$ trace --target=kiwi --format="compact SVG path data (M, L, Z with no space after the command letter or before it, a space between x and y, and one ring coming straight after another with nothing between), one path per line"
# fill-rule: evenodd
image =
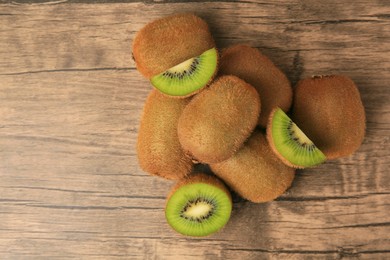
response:
M222 76L211 84L209 88L205 89L193 98L183 111L178 124L178 134L180 143L185 151L199 161L205 163L216 163L227 159L233 155L250 135L256 125L260 111L260 100L255 89L250 85L244 81L234 76Z
M207 23L199 17L192 14L178 14L159 19L152 22L143 27L135 36L132 47L134 60L137 68L143 76L151 80L153 85L167 95L178 96L188 96L195 93L205 86L211 81L217 70L218 56L215 47L215 43L212 37Z
M193 165L191 158L187 157L181 147L178 139L177 128L179 117L189 100L185 99L174 99L164 96L156 90L152 90L147 99L144 108L139 130L137 144L137 152L139 163L142 169L150 174L160 176L169 179L181 179L192 171Z
M215 177L200 173L190 175L177 183L168 197L165 210L166 219L170 226L179 233L189 236L207 236L221 229L228 221L230 217L232 209L232 201L230 193L222 182Z
M199 57L192 58L161 73L151 78L151 83L163 93L168 95L186 97L195 93L210 82L216 73L218 56L217 50L214 48L204 52Z
M315 166L325 161L326 157L304 133L300 129L280 108L275 108L271 113L267 129L267 139L272 149L281 160L288 166L296 168L303 168Z
M287 166L280 161L272 151L264 135L260 131L255 131L244 146L233 156L227 160L216 164L210 164L212 171L226 183L231 189L244 198L256 203L265 202L273 200L282 194L290 187L295 175L295 170Z
M334 159L350 155L358 149L363 141L366 127L365 112L358 89L354 83L349 77L341 75L331 75L329 76L318 76L299 81L295 89L294 103L293 108L292 118L300 127L305 133L327 157L327 159Z
M261 98L261 113L257 124L266 128L269 116L273 108L278 107L287 112L291 107L293 90L289 81L283 72L279 68L274 65L270 59L261 53L258 49L239 44L230 47L223 50L221 55L219 71L220 75L234 75L244 80L256 88Z

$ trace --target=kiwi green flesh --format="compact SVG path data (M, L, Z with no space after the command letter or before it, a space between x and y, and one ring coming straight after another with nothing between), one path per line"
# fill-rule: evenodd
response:
M202 183L191 183L183 186L176 190L174 194L169 199L167 203L165 212L167 221L172 228L183 235L192 236L207 236L221 229L229 220L232 208L232 203L227 193L218 187L210 184Z
M315 145L299 128L279 107L275 112L272 118L272 122L271 133L274 147L282 157L291 163L292 165L304 168L305 167L311 167L320 164L326 160L325 156Z
M191 58L151 78L152 85L165 94L173 96L186 96L198 90L207 85L207 83L211 80L217 69L218 54L216 49L212 48L202 53L200 56Z

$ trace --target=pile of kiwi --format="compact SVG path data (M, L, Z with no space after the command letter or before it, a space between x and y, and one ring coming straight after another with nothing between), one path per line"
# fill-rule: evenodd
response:
M314 167L328 160L348 156L357 150L363 141L365 133L365 113L358 89L351 79L342 75L318 76L300 80L294 89L285 74L257 49L244 45L236 45L218 51L206 22L194 14L178 14L153 21L142 28L137 34L133 42L133 58L139 71L154 87L146 101L140 124L137 146L137 154L141 168L150 174L178 181L166 199L165 213L168 224L179 233L189 236L207 236L219 230L229 221L232 209L231 191L252 202L259 203L272 201L282 194L291 186L297 168ZM196 165L207 165L212 172L196 172Z

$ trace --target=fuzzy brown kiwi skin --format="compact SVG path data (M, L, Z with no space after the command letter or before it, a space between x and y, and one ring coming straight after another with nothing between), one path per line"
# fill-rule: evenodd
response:
M279 159L286 165L293 168L301 169L305 168L304 166L296 165L285 159L279 152L274 145L274 143L272 133L272 121L275 113L278 109L279 108L274 108L276 109L273 109L270 115L267 127L266 134L267 140L272 150Z
M177 134L177 125L179 117L185 107L188 103L190 99L173 99L166 97L156 90L153 89L146 100L142 116L138 135L137 146L137 153L139 164L142 170L150 174L173 180L177 180L182 178L191 173L193 166L192 159L185 154L180 145Z
M168 202L171 196L180 188L185 185L200 183L203 183L215 186L219 188L226 193L232 203L231 193L230 192L227 188L225 184L215 176L211 176L201 172L196 172L198 173L192 173L177 182L170 192L167 197L167 202Z
M250 85L244 81L234 76L222 76L215 81L206 89L194 97L185 109L180 117L178 127L178 132L179 140L184 150L198 161L204 163L216 163L227 159L233 155L243 144L250 135L256 126L260 110L260 99L255 89Z
M215 78L218 73L219 63L220 57L220 53L219 55L218 49L215 48L217 52L217 62L216 69L214 73L207 83L202 87L184 96L175 96L166 94L160 91L164 96L176 99L179 99L188 98L195 95L199 93L206 88L213 82ZM158 90L157 87L156 89Z
M191 58L199 56L204 52L215 47L215 43L208 26L206 22L196 15L188 13L183 13L161 18L151 22L143 27L136 35L133 42L132 49L135 62L137 68L142 75L148 79L165 71Z
M365 136L366 122L364 107L360 95L359 91L354 82L348 77L344 75L330 75L326 76L317 76L310 78L304 79L298 82L294 94L294 102L292 116L292 120L299 125L301 129L316 145L325 155L329 159L335 159L348 156L355 152L360 146Z
M246 144L233 156L227 160L216 164L210 164L212 171L228 185L233 190L242 197L250 201L257 203L261 203L271 201L281 195L290 187L295 176L295 169L288 167L280 161L272 151L268 144L265 136L260 131L255 131Z
M237 44L222 50L220 61L219 75L234 75L244 80L256 88L261 98L261 113L257 124L265 128L267 125L268 119L272 109L279 107L286 112L290 109L293 98L293 92L291 84L285 74L267 57L261 53L258 49L242 44Z

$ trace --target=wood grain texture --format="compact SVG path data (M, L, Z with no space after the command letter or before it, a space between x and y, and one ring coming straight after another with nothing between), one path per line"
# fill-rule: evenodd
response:
M121 259L382 259L390 259L390 172L390 4L386 1L354 0L340 1L231 1L181 3L177 1L113 3L99 4L87 1L59 1L34 4L30 1L1 1L0 10L0 259L7 259ZM253 204L236 197L231 220L221 232L206 238L195 239L182 237L170 229L164 218L165 197L174 183L145 174L139 169L135 149L139 120L144 101L151 88L149 83L137 72L131 59L131 42L135 33L150 20L180 11L194 12L208 20L220 49L235 43L245 43L258 48L286 73L294 84L301 78L317 74L346 74L355 81L361 93L367 116L367 132L365 140L358 152L347 158L328 162L314 169L299 171L292 187L276 201L263 204Z

